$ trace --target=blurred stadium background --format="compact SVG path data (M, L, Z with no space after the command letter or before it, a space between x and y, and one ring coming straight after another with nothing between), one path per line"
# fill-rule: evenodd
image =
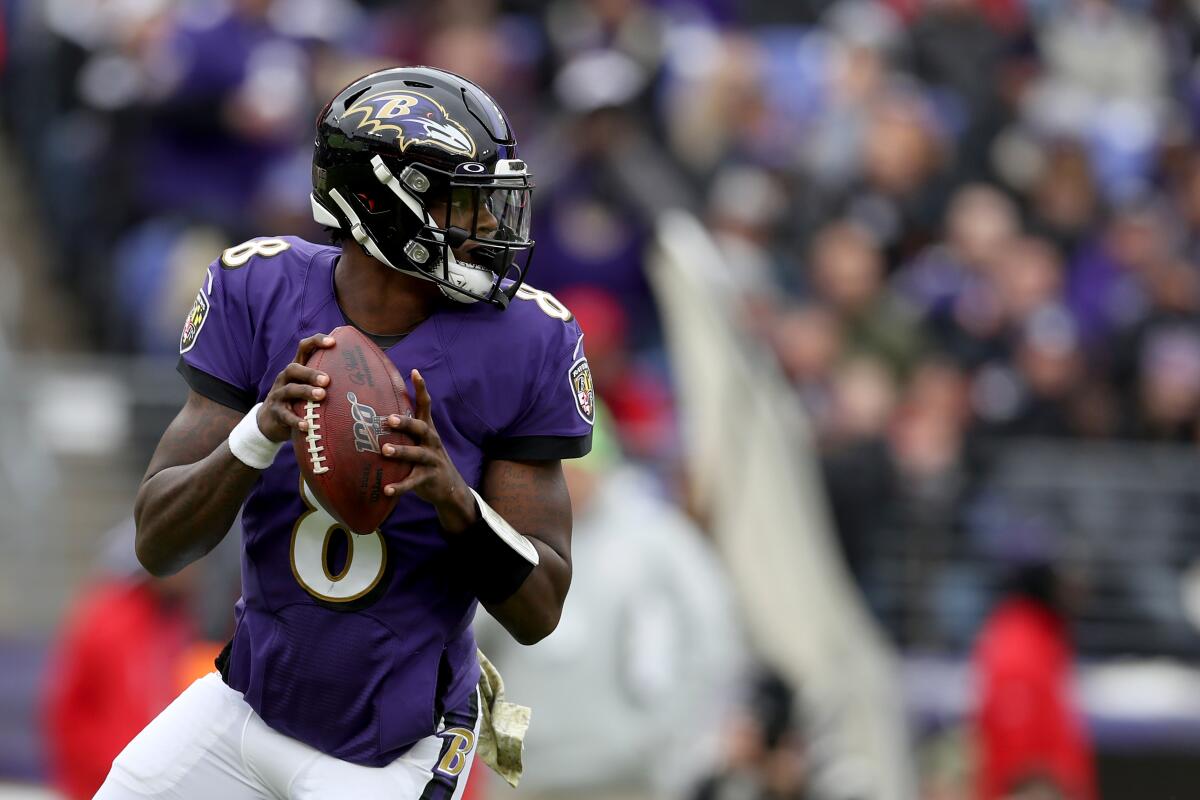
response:
M520 652L481 622L480 637L508 680L511 698L536 707L521 796L615 798L982 798L989 726L1042 725L1041 755L1003 797L1086 797L1090 758L1102 798L1200 797L1200 151L1200 4L1173 0L467 0L431 3L354 0L3 0L0 4L0 401L0 782L0 797L57 797L48 784L71 787L61 762L89 763L181 688L228 632L237 580L236 537L178 584L146 587L134 571L127 518L148 453L185 394L174 368L180 326L207 265L221 249L256 235L324 236L307 211L312 120L321 103L353 77L381 65L424 62L477 80L508 110L537 178L533 285L553 293L580 316L606 418L599 452L572 469L578 573L562 629L536 649ZM1002 645L1048 677L1052 695L1007 696L993 720L985 674L997 661L979 636L1013 580L1051 567L1066 628L1044 648ZM473 797L513 797L477 770ZM1079 713L1086 736L1048 732ZM1086 766L1058 773L1057 747Z

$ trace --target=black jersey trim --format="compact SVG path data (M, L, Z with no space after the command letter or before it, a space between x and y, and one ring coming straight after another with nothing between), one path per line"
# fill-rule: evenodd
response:
M214 660L214 665L221 677L223 682L228 683L232 644L233 642L231 638L224 646Z
M336 307L348 324L356 329L372 341L376 346L385 351L403 341L412 331L407 331L403 333L385 335L372 333L355 322L341 306L336 294L336 288L333 288L333 297ZM331 287L333 279L331 269Z
M514 437L491 440L485 447L485 456L490 459L517 460L557 460L578 458L589 454L592 444L592 434L590 430L586 435L573 437L563 436L536 436Z
M177 370L191 389L197 393L219 404L244 413L249 411L255 404L256 397L251 393L243 390L189 364L181 356L177 364Z
M386 351L398 344L406 338L408 334L391 335L389 336L373 334L355 326L357 328L382 350Z

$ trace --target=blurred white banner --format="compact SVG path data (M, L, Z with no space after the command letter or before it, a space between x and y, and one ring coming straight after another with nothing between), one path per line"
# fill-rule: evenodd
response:
M692 489L730 571L756 650L798 689L817 797L907 800L916 796L914 771L894 655L875 626L838 552L808 426L795 396L786 385L773 362L735 329L733 293L715 290L730 285L714 242L692 216L674 211L661 219L649 276L659 304L671 356Z

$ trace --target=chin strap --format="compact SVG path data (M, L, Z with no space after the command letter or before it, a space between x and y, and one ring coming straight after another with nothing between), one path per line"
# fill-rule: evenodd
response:
M481 295L486 295L492 290L495 274L489 269L458 261L449 245L440 248L445 254L446 266L444 279L462 289ZM439 284L441 291L449 298L458 302L467 303L477 302L478 298L456 291L452 288L443 284ZM439 243L444 242L444 234L436 230L431 230L430 234ZM413 240L409 244L415 244L424 248L420 243Z

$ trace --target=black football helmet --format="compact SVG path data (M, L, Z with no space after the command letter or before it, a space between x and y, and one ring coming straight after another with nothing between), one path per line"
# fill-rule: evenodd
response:
M373 257L396 270L438 283L446 297L465 303L484 301L505 308L524 281L534 243L529 237L532 183L525 163L517 157L515 138L505 114L488 94L471 82L453 73L426 67L388 69L363 76L342 90L318 116L312 176L312 210L317 223L346 232ZM459 260L452 251L466 247L469 256Z

